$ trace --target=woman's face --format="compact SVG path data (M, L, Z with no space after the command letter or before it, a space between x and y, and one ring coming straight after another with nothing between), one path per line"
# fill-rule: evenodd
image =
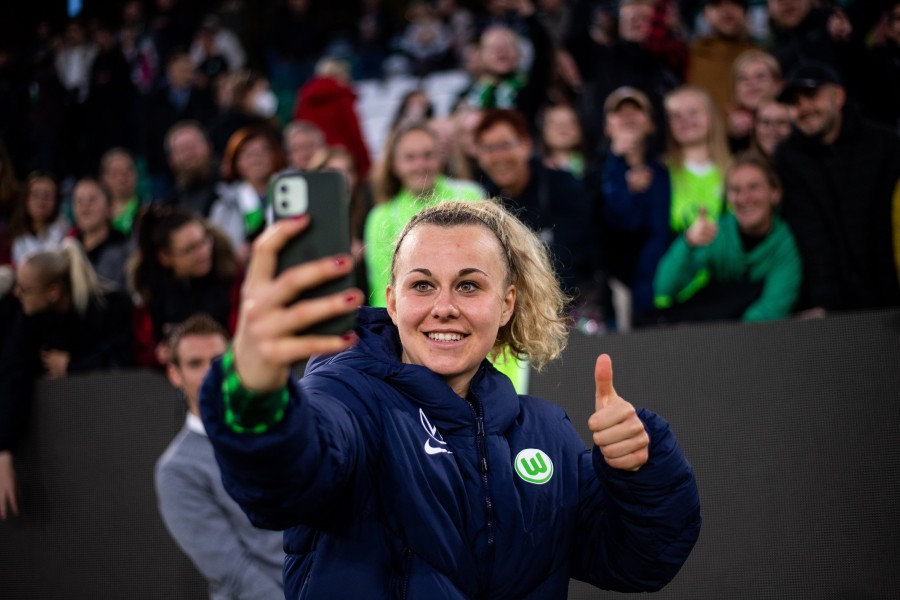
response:
M570 107L557 107L547 111L544 118L543 129L544 140L548 147L555 150L573 150L581 143L581 130L577 115Z
M110 217L110 207L106 195L94 181L84 181L75 186L73 193L73 213L76 226L83 232L91 232L99 229L108 224Z
M497 27L486 30L481 37L480 46L480 57L483 68L490 73L497 75L505 75L513 72L518 69L520 58L519 43L515 33L505 27Z
M404 363L425 366L442 377L459 396L466 397L471 380L481 363L494 346L499 329L510 320L515 305L516 287L507 283L507 266L499 240L486 226L464 225L448 227L421 225L409 233L403 241L397 254L393 282L387 289L387 310L398 329L403 348L402 359Z
M195 221L186 224L172 233L168 249L163 252L160 258L163 265L172 269L177 278L195 278L207 276L213 268L213 248L212 237L201 223Z
M791 128L791 122L788 106L777 102L770 102L762 105L757 112L754 125L756 141L762 151L768 156L772 156L778 145L790 136Z
M681 146L695 145L705 142L709 133L710 123L710 116L703 98L697 94L689 91L677 94L669 98L666 103L666 107L669 123L673 138Z
M266 183L273 171L274 160L272 150L268 141L261 137L255 137L244 143L239 152L236 161L237 173L240 179L253 183Z
M779 93L779 84L766 64L761 61L753 61L744 65L738 72L735 79L735 99L738 106L752 111L756 109L762 101L773 98Z
M764 172L756 166L750 165L741 165L731 172L726 185L726 192L728 200L738 222L741 231L747 234L757 236L765 235L771 228L774 206L780 201L781 193L779 189L771 186Z
M21 304L22 310L26 315L35 315L50 309L58 295L58 286L48 285L42 281L38 272L27 260L17 268L16 277L15 294Z
M417 194L426 194L433 190L435 179L441 168L438 152L434 138L425 131L417 130L411 130L400 138L395 147L393 159L393 171L401 182L403 188Z
M28 191L26 202L26 209L28 214L35 223L48 224L53 215L57 202L56 196L57 190L55 183L51 180L47 178L40 178L33 181Z

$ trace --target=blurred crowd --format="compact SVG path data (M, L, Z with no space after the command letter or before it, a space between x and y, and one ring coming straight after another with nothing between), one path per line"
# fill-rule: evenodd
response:
M169 362L168 336L179 323L202 312L233 333L243 273L267 216L268 179L283 168L339 170L351 188L351 226L359 281L373 306L383 305L392 241L414 213L440 200L477 201L499 197L544 238L571 300L571 324L587 334L714 319L758 321L900 305L900 0L783 0L412 0L400 6L361 0L337 29L325 25L330 8L317 0L279 0L245 20L246 1L124 0L114 20L83 16L62 22L38 21L27 45L0 45L0 377L0 455L12 448L28 404L21 399L34 379L96 369L136 366L160 368ZM369 148L356 91L360 80L423 79L450 69L465 74L467 83L444 113L424 85L407 93L388 119L384 147Z

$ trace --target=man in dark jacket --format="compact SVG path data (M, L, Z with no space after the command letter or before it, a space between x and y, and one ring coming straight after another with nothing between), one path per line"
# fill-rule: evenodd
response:
M807 62L790 73L783 97L791 106L791 116L795 129L792 136L777 149L774 161L784 184L784 215L795 235L804 264L805 307L822 311L869 308L900 305L900 289L893 257L891 225L892 195L900 177L900 139L897 134L865 121L846 105L846 92L835 72L823 63Z

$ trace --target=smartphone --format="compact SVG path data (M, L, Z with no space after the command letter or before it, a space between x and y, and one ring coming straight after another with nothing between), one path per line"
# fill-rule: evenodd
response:
M309 214L310 220L308 227L288 242L278 255L277 266L278 274L296 265L327 256L351 253L351 238L349 212L350 198L348 184L344 175L336 171L311 171L287 170L277 173L270 181L267 193L273 221ZM355 312L316 324L298 333L329 335L342 335L356 327ZM354 275L353 271L343 276L306 291L299 295L297 300L320 297L340 292L356 286Z

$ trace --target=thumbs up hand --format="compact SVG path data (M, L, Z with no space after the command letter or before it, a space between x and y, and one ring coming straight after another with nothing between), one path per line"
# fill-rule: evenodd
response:
M606 353L597 358L594 374L596 390L595 395L595 411L588 421L594 442L598 447L608 465L617 469L636 471L647 462L649 455L649 437L633 406L618 395L613 387L611 359Z
M689 246L693 247L704 246L711 244L717 235L718 229L716 223L708 217L706 208L701 206L697 217L685 233L685 238Z

